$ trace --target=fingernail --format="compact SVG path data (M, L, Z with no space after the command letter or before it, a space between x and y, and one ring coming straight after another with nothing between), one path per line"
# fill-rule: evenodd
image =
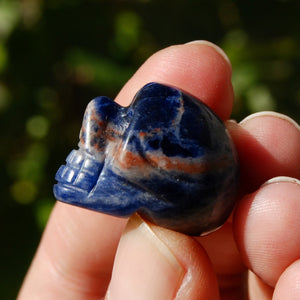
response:
M224 51L223 49L211 42L206 40L197 40L186 43L187 44L196 44L205 45L211 47L223 57L227 62L231 69L232 69L232 66L230 60L227 55Z
M162 240L158 238L149 225L141 219L138 215L134 215L130 220L120 241L118 250L116 256L111 280L106 298L107 300L124 299L128 299L132 300L136 299L151 300L149 299L163 300L174 299L184 277L185 271L172 252Z
M282 182L298 184L300 187L300 180L299 180L295 178L284 176L277 176L279 177L275 177L265 182L262 186L263 186L276 183L282 183Z
M233 119L228 119L230 120L226 120L225 123L226 127L231 128L236 128L234 127L238 126L238 122L237 121Z
M226 122L234 124L238 124L237 121L238 120L232 119L228 119Z
M258 117L274 117L279 118L290 123L291 124L298 130L300 131L300 127L298 123L289 117L283 114L271 111L261 111L263 112L258 112L250 115L243 119L240 123L240 124L244 124L248 122L248 121Z

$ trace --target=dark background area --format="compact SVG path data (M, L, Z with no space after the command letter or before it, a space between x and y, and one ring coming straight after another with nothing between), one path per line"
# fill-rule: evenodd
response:
M257 111L271 110L282 112L300 122L300 0L249 1L211 0L136 1L64 0L25 0L21 1L0 0L0 131L1 135L0 158L0 189L1 193L0 208L0 287L1 299L15 299L17 293L37 246L48 217L55 200L52 194L55 173L71 149L76 148L83 113L88 101L96 96L105 95L114 98L118 91L140 65L154 52L165 47L198 39L210 40L223 48L231 60L233 67L233 82L236 95L235 106L232 117L239 121L249 114Z

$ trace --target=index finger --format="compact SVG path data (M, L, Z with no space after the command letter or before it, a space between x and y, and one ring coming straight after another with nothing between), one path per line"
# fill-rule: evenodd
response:
M207 41L196 41L183 45L173 46L158 52L149 58L144 64L126 84L116 98L117 102L123 105L128 105L131 101L137 91L144 85L149 82L158 82L171 85L181 89L185 91L206 103L220 118L224 120L228 119L231 114L234 96L231 80L231 65L228 58L222 49Z

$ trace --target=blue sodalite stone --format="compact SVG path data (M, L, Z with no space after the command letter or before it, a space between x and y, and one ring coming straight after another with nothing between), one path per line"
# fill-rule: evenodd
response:
M191 235L197 235L212 231L222 225L230 214L234 205L237 182L238 163L232 142L222 121L205 104L176 88L156 83L150 83L140 90L129 107L122 107L107 97L99 97L90 102L86 110L80 135L79 149L71 152L66 160L66 165L61 166L56 175L57 184L53 187L57 200L116 216L127 217L136 212L146 219L161 226Z

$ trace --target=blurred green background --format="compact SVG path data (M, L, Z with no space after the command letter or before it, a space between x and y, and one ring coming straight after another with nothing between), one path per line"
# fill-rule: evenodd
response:
M247 1L213 0L158 1L150 0L128 1L74 0L25 0L21 1L0 0L0 123L1 136L0 159L1 177L0 226L1 241L0 252L0 287L1 299L14 299L37 246L51 209L55 201L52 194L55 172L71 149L76 148L83 113L87 102L95 96L106 95L113 98L138 67L154 52L164 47L197 39L207 39L220 45L227 53L233 64L233 80L236 96L233 117L240 120L250 113L263 110L274 110L287 114L300 122L300 1L284 0Z

